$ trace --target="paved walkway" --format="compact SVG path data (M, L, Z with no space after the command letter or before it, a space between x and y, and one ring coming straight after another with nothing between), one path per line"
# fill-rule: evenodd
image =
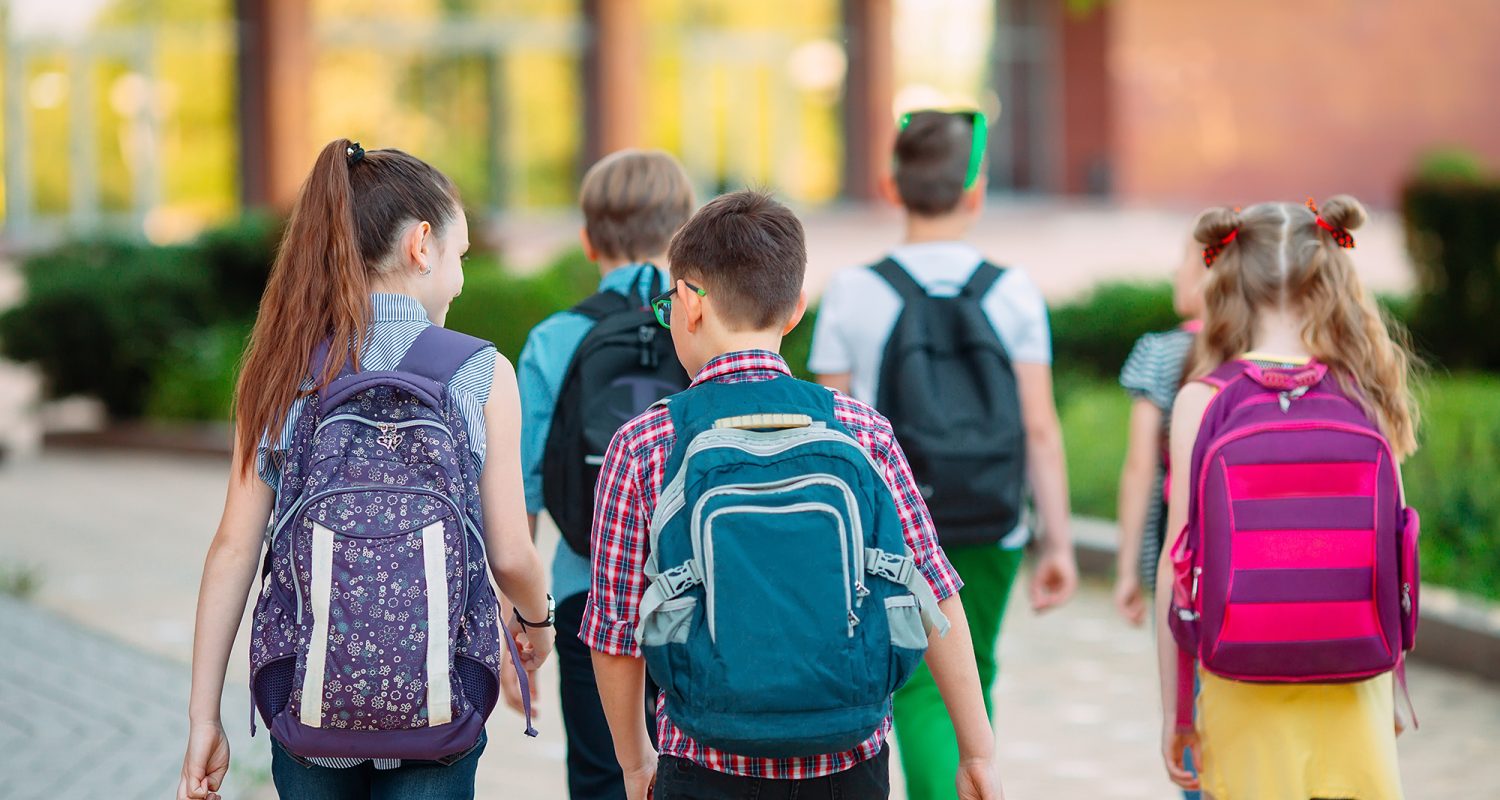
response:
M40 459L0 466L0 550L4 563L34 566L43 582L31 605L0 600L0 782L0 797L167 797L173 789L182 754L192 621L202 558L220 512L226 467L222 460L49 452ZM1150 643L1143 631L1126 627L1111 614L1106 587L1089 584L1066 610L1040 618L1029 613L1018 597L1001 643L1002 677L997 689L999 753L1009 800L1058 797L1164 800L1174 797L1156 757L1156 691ZM1490 797L1500 785L1500 687L1418 665L1411 670L1411 687L1424 728L1401 739L1402 767L1409 797ZM521 796L546 800L564 797L563 747L555 700L556 674L548 663L540 740L525 740L518 720L503 709L490 721L491 744L479 771L479 797ZM265 735L248 740L245 641L243 630L231 662L223 711L235 758L225 797L268 798Z

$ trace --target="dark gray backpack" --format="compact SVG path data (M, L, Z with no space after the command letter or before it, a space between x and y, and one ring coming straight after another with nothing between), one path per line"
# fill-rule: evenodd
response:
M984 262L955 297L933 297L894 260L889 258L870 268L900 294L904 305L885 348L875 407L890 420L932 514L943 545L997 543L1019 525L1025 486L1025 443L1016 378L1008 353L980 303L1004 271Z

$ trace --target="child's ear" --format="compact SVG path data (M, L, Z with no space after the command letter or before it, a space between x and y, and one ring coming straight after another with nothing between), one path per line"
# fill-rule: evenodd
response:
M807 294L805 289L800 292L798 302L796 308L783 327L780 334L783 337L787 336L802 320L805 315L807 308Z
M588 261L598 263L598 252L592 243L585 226L579 229L580 240L585 257Z
M703 322L704 312L704 298L688 287L687 282L681 279L677 279L674 284L676 291L673 301L673 307L681 307L688 333L696 333Z
M965 192L962 201L964 210L970 212L977 212L982 209L987 190L987 177L981 172L977 177L974 185Z
M894 176L891 172L885 172L880 175L878 182L878 189L881 198L887 202L895 206L900 207L904 207Z
M398 251L404 255L407 262L405 268L420 273L427 269L436 255L433 251L436 245L435 238L432 234L431 225L424 220L411 225L402 236Z

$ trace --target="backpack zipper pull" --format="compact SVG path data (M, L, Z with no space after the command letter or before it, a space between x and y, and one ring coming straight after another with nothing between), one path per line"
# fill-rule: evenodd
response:
M870 593L870 591L862 582L856 581L855 585L856 601L856 606L862 606L863 601Z
M648 326L641 326L638 330L638 338L640 345L640 367L645 368L655 368L658 364L656 352L653 346L657 330Z
M856 626L860 624L861 620L852 610L848 612L848 628L850 637L854 636Z
M1403 583L1401 593L1401 606L1404 613L1411 613L1411 583Z
M1283 413L1288 413L1293 400L1301 398L1309 390L1310 386L1302 386L1295 389L1281 392L1279 395L1279 404Z

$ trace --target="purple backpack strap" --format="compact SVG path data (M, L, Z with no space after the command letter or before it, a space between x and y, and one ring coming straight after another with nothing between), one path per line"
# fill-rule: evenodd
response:
M493 345L485 340L435 325L430 325L421 332L396 367L396 371L411 373L427 378L441 384L446 384L463 364L480 351Z

